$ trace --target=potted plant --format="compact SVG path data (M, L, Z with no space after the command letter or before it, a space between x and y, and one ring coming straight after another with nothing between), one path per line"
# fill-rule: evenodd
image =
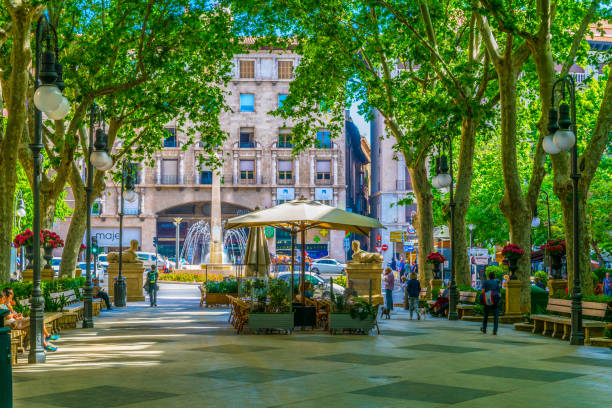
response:
M259 331L264 330L283 330L288 334L292 332L294 327L294 313L290 311L290 304L287 298L288 286L287 282L280 280L269 280L267 289L256 282L253 284L253 288L258 287L258 291L257 295L258 301L258 306L256 310L249 313L248 322L248 327L253 330Z
M56 248L60 248L64 246L64 242L57 233L47 230L41 230L41 246L43 247L44 253L43 257L47 262L43 268L44 269L52 269L51 265L50 263L53 257L52 251Z
M348 303L342 294L337 296L332 296L331 309L329 316L329 328L331 335L341 330L357 330L366 334L376 325L377 306L373 305L362 299L356 299L353 303Z
M432 264L432 270L434 279L440 279L441 275L441 266L446 259L447 258L438 252L433 252L426 256L426 261L428 264Z
M33 233L30 229L26 229L25 231L15 236L13 243L16 248L24 247L25 251L25 256L28 262L24 269L30 269L33 261Z
M517 263L520 258L524 255L524 250L520 246L513 244L508 244L502 248L502 253L508 262L508 266L511 273L510 280L515 280L519 279L515 276L515 273L518 268Z
M566 241L560 239L558 240L549 240L546 244L541 247L551 259L551 265L552 275L553 279L561 279L562 258L566 253Z
M229 280L225 281L221 281L217 282L213 281L207 281L204 285L206 289L206 294L205 298L207 307L214 305L229 305L229 300L227 295L238 296L238 286L237 281L233 280Z

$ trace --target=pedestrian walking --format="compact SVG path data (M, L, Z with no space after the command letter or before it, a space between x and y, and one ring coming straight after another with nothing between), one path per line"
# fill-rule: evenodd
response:
M385 292L385 306L388 311L393 310L393 301L394 279L394 275L390 267L387 267L384 272Z
M390 266L393 271L397 271L397 262L395 258L396 257L393 257L391 262Z
M400 256L398 266L399 277L403 276L405 271L405 263L403 257Z
M487 329L488 318L491 313L494 317L494 322L493 335L497 335L498 328L500 296L500 283L495 277L495 273L491 271L488 275L488 280L485 281L482 286L481 302L484 306L484 314L481 332L486 333Z
M417 312L416 313L418 321L420 319L420 315L418 312L419 297L421 289L421 286L416 274L417 273L411 272L409 276L410 279L408 280L406 289L408 297L408 305L410 317L411 321L413 317L413 313Z
M603 280L603 291L605 296L612 296L612 278L610 277L610 273L608 272Z
M157 282L158 278L158 274L157 269L155 264L151 265L151 269L147 272L147 278L146 289L149 295L150 301L150 307L157 307L157 293L159 288Z

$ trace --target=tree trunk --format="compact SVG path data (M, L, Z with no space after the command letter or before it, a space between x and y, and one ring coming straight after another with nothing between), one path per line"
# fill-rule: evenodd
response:
M7 282L10 277L10 269L11 259L10 255L14 212L15 187L17 182L16 168L18 159L16 146L19 146L26 120L26 96L31 58L30 29L32 15L31 4L15 3L10 2L6 4L11 17L12 26L11 31L11 39L12 43L10 61L11 69L9 79L3 83L2 95L8 114L3 134L0 134L0 283Z
M525 253L518 263L517 278L522 282L521 295L521 311L527 314L530 310L530 253L531 213L528 204L523 195L518 166L516 144L517 100L516 80L517 76L510 61L499 67L498 76L500 87L501 117L501 158L505 189L500 208L507 220L509 225L511 243L515 244L524 249Z
M452 239L455 246L454 262L457 285L462 285L471 286L471 273L469 261L465 219L469 207L471 186L473 175L473 162L475 143L475 120L471 117L467 116L463 118L460 150L459 155L455 194L454 199L456 204L455 209L455 226Z
M416 199L417 207L417 213L413 220L418 239L418 246L417 250L419 279L422 287L429 287L432 276L431 269L426 262L426 256L430 254L433 250L434 245L433 232L433 197L424 160L420 160L413 166L408 167Z
M76 268L80 246L83 241L83 237L86 230L86 218L87 214L86 201L84 194L75 194L75 206L66 238L60 268L60 275L65 277L72 276L72 274Z

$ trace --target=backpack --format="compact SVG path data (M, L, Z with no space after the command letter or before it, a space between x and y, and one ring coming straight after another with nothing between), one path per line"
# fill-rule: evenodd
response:
M497 302L496 296L494 291L490 290L491 291L485 291L482 295L482 303L486 306L494 306Z

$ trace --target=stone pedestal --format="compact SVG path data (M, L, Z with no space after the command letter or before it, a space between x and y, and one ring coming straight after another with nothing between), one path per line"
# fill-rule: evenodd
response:
M210 256L209 258L210 264L217 265L219 265L223 263L223 245L218 241L211 241L210 244Z
M42 269L41 272L41 280L44 281L50 281L54 280L55 275L55 271L52 269ZM27 269L22 272L22 280L24 281L28 281L32 282L33 280L33 269Z
M123 263L122 268L122 276L125 278L127 290L127 301L144 301L145 297L143 293L143 283L144 268L141 263ZM114 284L115 280L114 278L118 276L118 263L110 263L107 271L108 275L108 292L109 296L114 296Z
M563 279L549 279L548 282L547 287L548 285L550 295L554 295L553 294L558 291L562 291L565 295L565 291L568 286L568 284L567 280Z
M430 282L430 294L431 296L431 292L435 289L438 289L442 287L443 281L440 279L432 279Z
M520 317L524 314L521 312L520 297L522 282L518 280L509 280L507 283L506 292L505 307L505 311L504 316L509 317Z
M383 268L382 267L382 263L356 263L349 260L346 270L347 279L353 281L355 291L357 292L358 297L368 300L371 280L372 296L372 304L377 305L384 304L384 297L382 293L382 288L381 277Z

